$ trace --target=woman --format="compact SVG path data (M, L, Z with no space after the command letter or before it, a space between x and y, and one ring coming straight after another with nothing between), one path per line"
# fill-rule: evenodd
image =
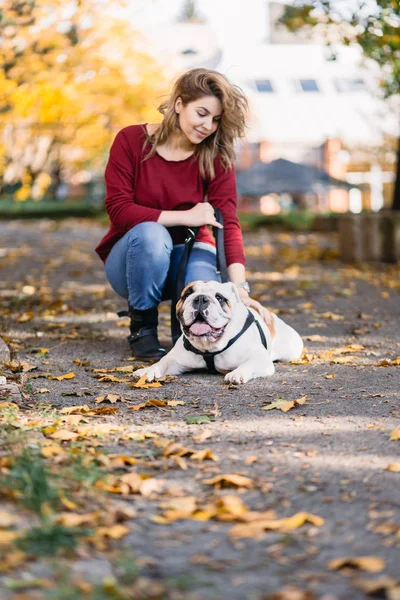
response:
M128 339L133 353L138 360L160 359L166 352L159 344L157 333L159 301L170 298L175 283L187 227L200 227L187 267L186 282L197 280L220 280L216 270L216 254L213 236L207 225L220 227L215 218L214 207L218 208L223 216L225 249L229 279L237 285L241 299L245 304L258 310L264 319L269 323L269 312L249 296L249 287L245 279L245 260L242 235L236 212L237 199L233 161L235 156L233 147L235 139L244 135L247 100L241 90L216 71L200 68L188 71L177 80L168 99L158 109L164 117L161 123L128 126L118 133L112 146L105 173L106 189L106 207L111 223L110 229L96 249L105 266L106 277L115 291L128 300L131 333ZM203 201L207 190L208 202Z

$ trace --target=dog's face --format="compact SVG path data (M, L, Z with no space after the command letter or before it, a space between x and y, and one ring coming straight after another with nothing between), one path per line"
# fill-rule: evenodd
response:
M184 289L176 307L176 313L184 335L196 347L200 349L209 349L217 342L223 339L228 325L232 320L235 309L240 300L236 286L232 283L220 283L213 281L197 281L187 285Z

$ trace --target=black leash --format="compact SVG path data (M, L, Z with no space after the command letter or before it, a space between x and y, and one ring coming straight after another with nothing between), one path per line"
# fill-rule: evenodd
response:
M197 234L200 228L198 227L187 228L187 232L183 254L180 261L178 269L176 285L173 291L171 306L171 330L173 343L174 345L181 334L180 326L176 316L176 305L185 286L185 280L186 270L190 255L194 245ZM224 230L213 226L213 233L216 240L216 273L220 274L222 283L229 282L224 247ZM223 225L223 220L219 209L214 208L215 216L217 222Z
M186 350L202 356L206 362L207 368L210 373L217 373L215 366L215 356L225 351L236 342L253 323L256 323L263 346L268 349L266 338L263 330L260 324L249 309L248 314L244 325L238 334L231 339L223 349L213 352L202 351L195 348L184 335L183 343Z

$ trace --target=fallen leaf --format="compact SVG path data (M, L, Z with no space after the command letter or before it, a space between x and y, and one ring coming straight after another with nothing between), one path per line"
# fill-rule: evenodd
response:
M48 436L54 439L58 439L62 441L71 441L76 439L80 436L76 433L68 430L62 429L60 429Z
M0 547L3 546L7 546L14 542L19 536L19 532L13 531L0 530Z
M130 387L132 387L144 389L153 388L157 388L162 386L163 385L159 382L146 383L147 375L145 374L135 383L129 383Z
M185 402L180 400L167 400L167 405L172 407L181 406L185 405Z
M399 441L400 439L400 429L394 429L391 433L389 439L392 441Z
M319 315L321 318L333 320L333 321L344 320L344 316L343 315L339 315L331 312L325 312Z
M348 567L352 568L366 571L371 572L378 572L382 571L385 567L385 561L378 557L364 556L359 557L347 557L334 559L328 562L327 567L331 570L339 570L344 567Z
M17 520L16 516L3 509L0 509L0 528L6 529L14 525L17 521Z
M24 563L27 558L26 554L24 552L16 550L17 551L7 551L5 555L2 558L0 565L0 573L6 573L14 569Z
M247 477L235 474L222 474L224 475L219 475L211 479L203 480L202 484L203 483L209 485L216 485L220 487L229 487L229 486L250 488L254 487L253 481Z
M313 334L315 335L304 336L304 338L306 341L319 342L324 342L328 341L328 337L319 335L317 334Z
M89 366L91 364L89 360L82 360L78 358L73 360L73 363L76 364L81 367L82 366Z
M303 396L299 398L291 401L288 401L282 398L278 398L273 402L267 405L268 406L261 407L261 410L265 410L278 409L282 411L282 412L286 412L293 408L297 405L304 405L307 401L307 396Z
M79 527L83 525L93 524L97 523L102 513L99 511L95 511L93 512L84 514L80 514L68 512L64 512L57 514L56 518L56 522L65 526L66 527L73 527L71 528Z
M91 410L88 405L84 404L86 405L80 405L68 407L65 407L59 411L62 414L74 414L72 413L83 414L89 413L92 411Z
M193 452L193 453L190 458L193 460L203 461L207 459L217 462L219 461L218 457L214 454L213 453L210 448L206 448L206 449Z
M315 600L316 596L313 592L304 590L294 586L286 586L279 591L263 596L263 600ZM336 597L331 596L331 600L336 600Z
M267 519L255 520L248 523L240 524L233 527L229 532L229 536L236 539L244 537L258 539L263 536L264 531L271 530L286 532L296 529L307 523L320 527L325 523L324 519L311 513L303 512L299 512L290 517L279 519Z
M393 472L400 472L400 463L393 463L389 465L385 468L385 470Z
M390 577L381 577L377 579L367 580L357 579L353 580L353 585L364 592L370 595L375 595L395 589L400 594L400 581ZM392 597L388 596L389 600Z
M400 357L399 355L396 359L392 360L388 359L384 359L378 362L377 365L377 366L382 367L395 366L399 366L400 364Z
M48 377L49 380L56 380L58 381L67 380L71 379L75 377L75 375L73 372L69 372L69 373L62 375L58 376L54 376L50 375Z
M187 423L190 424L195 424L199 425L212 422L212 420L206 415L188 415L186 418Z
M110 527L99 527L96 531L95 536L100 536L109 538L114 539L119 539L128 534L130 530L128 527L120 524L116 524Z
M58 455L66 453L65 452L65 450L59 445L52 444L52 445L45 446L41 448L41 455L46 458L51 458Z
M212 431L208 429L204 429L200 434L192 436L192 439L197 443L201 443L208 439L212 436Z
M95 399L96 404L98 404L106 401L112 403L110 404L116 403L119 399L119 401L123 401L123 400L120 395L110 393L105 396L100 396Z

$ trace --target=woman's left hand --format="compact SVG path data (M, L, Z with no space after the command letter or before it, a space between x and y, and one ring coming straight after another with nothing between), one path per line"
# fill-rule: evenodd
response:
M253 299L248 295L247 291L240 287L238 290L240 297L242 301L247 307L255 309L260 315L267 325L271 325L273 322L273 317L271 312L260 304L261 303Z

